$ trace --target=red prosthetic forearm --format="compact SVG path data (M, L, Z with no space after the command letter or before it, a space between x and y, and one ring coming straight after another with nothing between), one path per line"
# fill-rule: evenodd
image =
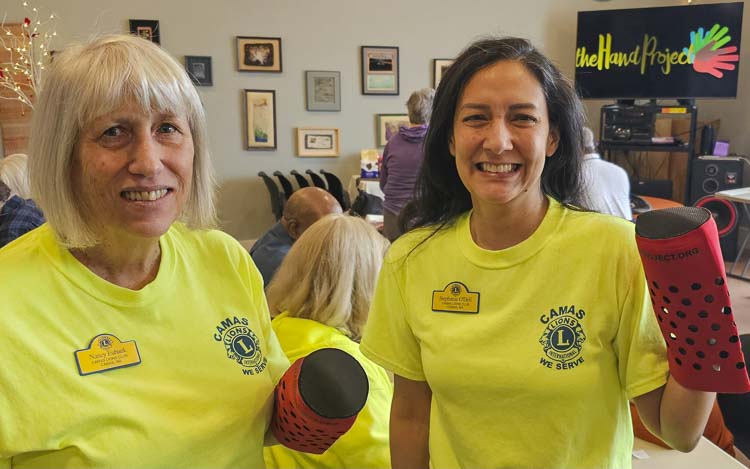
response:
M287 370L276 387L274 409L271 424L271 430L278 441L285 446L301 452L320 454L326 451L338 438L349 430L354 423L358 413L364 406L367 398L369 387L368 379L361 365L350 355L338 349L326 348L313 352L307 356L299 359Z
M715 222L707 209L694 207L681 207L647 212L639 216L636 223L636 238L644 269L654 310L662 333L667 343L670 374L682 385L690 389L728 393L741 393L750 391L750 384L727 289L726 276Z

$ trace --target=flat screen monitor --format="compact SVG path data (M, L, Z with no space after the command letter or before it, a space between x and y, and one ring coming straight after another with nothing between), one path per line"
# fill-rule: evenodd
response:
M575 70L575 80L578 91L584 99L728 98L737 97L743 2L667 7L590 11L578 12Z

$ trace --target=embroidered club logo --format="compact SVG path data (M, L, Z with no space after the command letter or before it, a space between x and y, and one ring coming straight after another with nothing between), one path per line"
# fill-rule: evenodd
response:
M244 374L249 375L254 375L263 371L267 365L267 360L261 351L260 342L258 338L252 330L248 327L249 321L245 317L240 318L236 317L224 319L216 328L215 341L223 343L228 359L235 361L241 366Z
M546 326L539 340L546 357L541 357L540 364L549 368L554 368L558 370L565 370L574 368L583 363L582 349L586 338L581 321L585 316L585 312L581 309L577 309L573 306L562 306L557 309L550 309L549 314L541 315L540 322Z

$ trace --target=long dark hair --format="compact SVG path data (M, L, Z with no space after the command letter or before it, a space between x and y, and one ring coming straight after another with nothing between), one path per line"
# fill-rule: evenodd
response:
M402 210L399 223L404 231L425 226L436 226L436 231L451 223L456 217L472 208L470 194L459 178L454 158L449 152L449 143L452 137L454 117L457 105L466 84L477 72L500 61L513 60L522 63L539 81L546 100L551 129L557 129L560 136L558 148L551 158L546 158L541 178L542 191L567 206L579 205L581 189L580 157L583 153L582 133L586 119L583 106L572 84L547 57L542 54L526 39L511 37L482 39L468 46L458 57L442 77L433 102L433 110L428 132L424 144L424 157L415 188L415 198Z

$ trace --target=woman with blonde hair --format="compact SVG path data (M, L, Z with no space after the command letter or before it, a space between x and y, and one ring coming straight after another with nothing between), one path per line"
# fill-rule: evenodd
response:
M29 165L32 194L49 222L0 250L0 297L5 298L0 316L0 350L4 359L0 374L0 467L263 467L263 444L273 411L273 388L289 365L272 330L260 275L244 248L231 237L214 229L213 181L203 105L183 66L155 44L134 36L109 36L66 48L54 58L34 110Z
M366 405L360 413L353 427L322 455L299 453L280 446L267 447L264 454L268 468L339 468L343 467L376 468L390 467L388 435L389 415L393 388L387 373L360 353L358 345L367 316L382 260L389 243L370 225L360 218L343 215L330 215L316 222L302 234L292 247L266 291L271 312L275 317L271 323L284 351L291 362L316 350L329 347L343 350L357 359L367 374L370 388Z

